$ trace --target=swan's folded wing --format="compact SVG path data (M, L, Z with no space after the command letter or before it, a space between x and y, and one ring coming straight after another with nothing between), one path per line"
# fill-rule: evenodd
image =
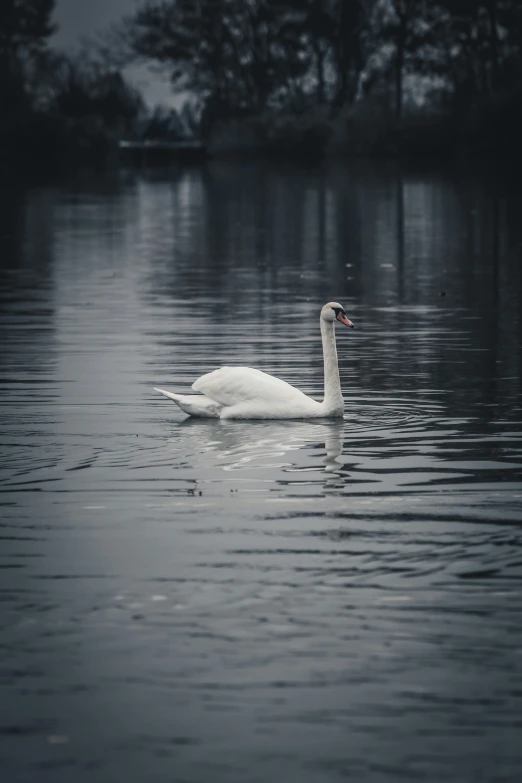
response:
M196 391L225 406L230 406L243 402L256 400L271 403L290 402L294 400L306 398L301 392L285 382L273 376L258 370L246 367L230 367L226 366L202 376L191 387Z

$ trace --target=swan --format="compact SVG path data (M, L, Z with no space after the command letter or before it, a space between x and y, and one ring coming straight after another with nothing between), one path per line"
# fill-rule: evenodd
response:
M342 417L344 408L340 382L334 329L336 320L353 329L354 324L349 320L343 306L336 302L329 302L321 309L320 320L324 362L324 402L316 401L281 379L253 368L224 366L200 377L192 384L192 389L200 394L192 395L180 395L154 387L156 391L171 399L186 413L192 416L226 419L293 419Z

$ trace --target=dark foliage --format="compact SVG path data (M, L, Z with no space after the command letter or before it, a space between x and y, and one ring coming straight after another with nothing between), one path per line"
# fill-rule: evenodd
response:
M139 94L128 85L119 72L84 53L74 57L52 52L47 47L48 38L53 32L52 16L54 0L1 0L0 9L0 99L5 109L0 116L0 154L3 161L16 165L54 165L55 161L72 159L103 160L119 138L126 135L144 106Z
M147 0L112 32L109 41L75 58L49 52L54 0L1 0L0 5L0 100L6 109L0 116L0 145L5 152L36 157L45 148L58 156L106 152L124 137L171 141L198 135L216 150L236 147L289 154L319 152L336 147L355 154L450 154L456 151L519 153L522 132L521 102L522 64L522 2L518 0ZM126 83L120 68L139 59L167 70L175 93L190 93L199 110L184 109L184 116L160 108L146 116L140 96Z
M282 148L288 147L289 128L307 125L302 116L324 105L328 110L329 131L321 121L321 133L310 132L310 145L325 144L325 134L338 139L343 117L350 116L345 142L353 142L353 134L371 135L366 151L379 149L397 152L408 147L415 136L418 148L445 150L463 141L484 146L481 136L500 134L518 148L519 120L519 84L522 74L522 2L513 0L348 0L148 0L126 23L124 36L131 56L157 62L168 70L175 91L189 90L200 98L203 109L203 133L210 138L227 123L237 131L242 121L248 138L276 137L280 128ZM513 127L509 134L492 116L501 105L503 119ZM378 117L362 105L367 102L382 109ZM364 128L366 116L371 116L372 128ZM357 148L364 149L364 138L357 140ZM267 129L267 117L271 117L272 127ZM296 140L304 135L296 130Z

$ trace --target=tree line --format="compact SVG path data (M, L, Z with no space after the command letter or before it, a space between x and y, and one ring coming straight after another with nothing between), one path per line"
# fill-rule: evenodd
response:
M124 76L122 67L104 52L102 46L93 41L71 54L52 48L49 42L57 27L53 21L56 0L0 0L0 163L13 165L54 164L72 159L88 163L104 162L115 150L118 140L125 138L152 139L179 138L192 132L193 119L189 110L177 112L168 107L147 108L141 94Z
M190 89L207 100L215 101L223 111L258 110L270 103L278 104L311 98L337 106L355 102L365 90L382 83L393 73L396 111L402 113L404 76L413 73L438 77L446 93L468 103L516 83L521 74L522 4L519 0L147 0L124 24L130 54L167 66L175 89Z
M147 0L103 37L87 56L74 59L49 52L47 43L53 31L52 14L55 0L1 0L0 15L0 99L11 107L45 107L48 116L82 117L101 116L113 135L128 133L143 107L142 98L123 79L121 67L139 61L159 65L169 76L174 93L187 93L199 109L199 127L192 117L191 128L208 140L234 126L241 137L252 133L252 139L285 141L288 149L300 141L320 147L334 137L365 149L373 138L377 145L419 137L450 140L456 135L490 141L492 146L517 141L522 131L522 2L518 0ZM156 128L166 126L157 117Z

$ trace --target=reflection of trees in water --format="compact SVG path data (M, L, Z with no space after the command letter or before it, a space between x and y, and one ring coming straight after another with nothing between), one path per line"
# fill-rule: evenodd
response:
M0 362L8 378L21 374L31 377L47 371L54 357L53 342L55 333L53 200L48 190L42 189L30 191L13 183L5 183L0 190L0 236L2 244L0 259L1 300L3 316L0 326Z
M247 363L262 357L266 368L280 369L285 378L296 357L292 340L304 340L314 388L319 390L322 360L317 328L317 307L326 300L339 297L350 308L358 327L356 339L340 336L341 368L345 390L356 387L376 392L429 385L442 391L456 387L464 394L470 373L480 379L477 388L468 391L470 401L488 379L499 375L498 356L509 342L514 356L519 338L514 335L519 324L520 272L513 260L518 226L512 207L520 203L519 188L511 191L504 180L492 195L491 183L476 176L402 170L394 164L349 164L311 168L282 167L256 162L240 163L220 162L186 174L172 185L172 199L160 221L162 242L170 249L154 267L148 283L171 304L173 322L178 316L182 299L191 313L204 309L216 327L217 337L225 333L228 347L217 361L234 361L234 340L244 343L240 325L248 322L245 339L257 325ZM203 346L209 342L208 332L193 336Z

